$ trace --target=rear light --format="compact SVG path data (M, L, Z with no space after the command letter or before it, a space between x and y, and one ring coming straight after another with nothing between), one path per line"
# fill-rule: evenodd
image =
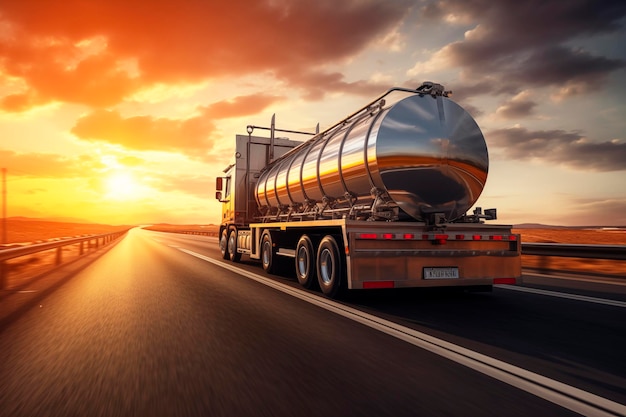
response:
M403 239L407 240L411 240L415 238L415 236L416 235L407 233L403 235Z
M359 238L362 239L375 239L377 238L377 234L371 233L361 233L360 235L359 233Z
M517 282L516 278L496 278L493 280L493 284L496 285L500 284L501 285L515 285L518 283Z
M394 237L394 235L390 233L384 233L382 236L383 239L393 239Z
M463 240L465 239L465 235L463 234L458 234L460 235L456 235L455 238L455 239L459 240Z
M515 235L510 235L509 238L510 241L517 241L517 236Z
M373 289L390 288L394 288L395 284L394 285L394 281L365 281L367 282L363 282L363 289Z
M482 239L482 236L480 235L473 235L472 238L473 240L477 241Z
M492 235L491 237L490 235L490 240L495 240L500 241L504 238L500 235Z

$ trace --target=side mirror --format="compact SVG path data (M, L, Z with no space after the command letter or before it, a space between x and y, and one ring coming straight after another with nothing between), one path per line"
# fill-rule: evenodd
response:
M217 200L221 202L222 200L222 195L221 191L217 191L215 197Z
M220 191L223 190L223 178L221 177L217 177L216 180L216 190ZM221 196L220 198L217 199L221 199Z

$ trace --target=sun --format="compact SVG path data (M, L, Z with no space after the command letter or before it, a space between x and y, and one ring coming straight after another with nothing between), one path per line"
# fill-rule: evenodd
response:
M112 200L130 200L136 198L139 187L132 173L128 172L118 172L111 173L105 180L106 198Z

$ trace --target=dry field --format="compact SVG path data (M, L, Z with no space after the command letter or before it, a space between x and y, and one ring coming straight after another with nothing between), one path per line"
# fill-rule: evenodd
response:
M626 229L585 229L553 228L539 229L529 228L527 229L514 229L514 232L522 234L522 242L578 244L626 245ZM548 258L524 255L521 262L524 267L566 271L572 271L626 277L626 261L601 260L591 259L561 258L554 257Z
M161 224L156 224L143 228L149 230L165 232L175 232L173 233L184 231L194 231L206 233L208 235L213 236L217 236L219 231L219 226L211 224L209 225L183 225Z
M554 243L585 244L626 245L626 229L582 229L560 228L549 228L541 229L527 228L514 229L514 232L522 234L522 242Z
M8 218L7 223L7 244L41 243L46 241L74 237L97 234L103 234L127 229L131 226L118 226L90 223L72 223L48 221L31 219L25 220Z

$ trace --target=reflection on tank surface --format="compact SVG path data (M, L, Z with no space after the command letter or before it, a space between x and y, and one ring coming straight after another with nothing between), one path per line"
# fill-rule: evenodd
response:
M448 221L461 217L476 202L486 183L489 162L485 140L476 122L466 111L447 97L413 93L405 95L386 105L382 99L379 105L369 109L320 134L276 161L259 176L255 192L256 199L264 209L267 216L285 214L312 213L316 215L355 216L367 212L370 217L375 210L381 220L409 216L420 221L432 213L442 213Z

